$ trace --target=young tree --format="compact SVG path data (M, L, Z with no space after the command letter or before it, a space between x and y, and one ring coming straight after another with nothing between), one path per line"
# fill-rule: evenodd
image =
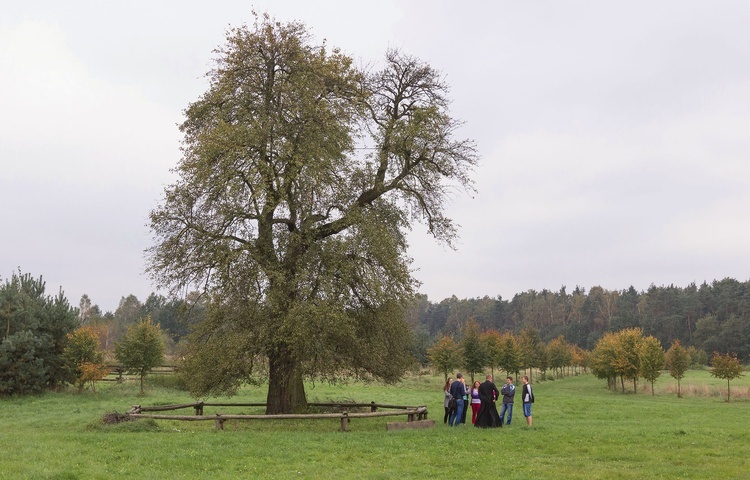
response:
M459 345L451 337L443 336L429 348L427 352L430 365L438 371L444 374L444 380L448 380L448 373L457 367L461 360L461 351Z
M518 337L518 343L520 348L522 363L522 369L529 369L529 376L531 381L533 367L542 367L545 346L541 340L538 330L528 327L522 330Z
M677 380L678 384L678 398L681 397L681 389L680 382L690 365L691 361L690 356L685 348L682 347L679 340L675 340L670 347L666 354L666 363L671 376Z
M617 367L616 363L618 338L616 333L608 332L599 339L589 357L589 363L593 374L598 378L607 380L608 388L617 389Z
M742 377L744 369L738 358L733 354L720 354L716 352L712 355L711 364L711 375L715 377L727 380L727 396L726 401L730 402L730 381L736 378Z
M268 359L267 413L286 413L307 408L303 378L337 379L344 374L396 381L411 363L409 330L403 319L417 287L409 267L406 234L415 220L425 222L430 235L451 245L457 230L444 211L445 199L456 189L473 189L469 175L477 159L473 142L453 138L459 124L448 113L447 87L436 70L414 58L389 50L383 70L367 73L355 69L352 59L338 51L314 45L301 23L279 23L263 15L254 26L231 29L210 76L209 90L185 110L183 156L176 169L178 180L166 190L164 202L149 216L157 244L149 250L150 272L159 285L178 289L202 284L211 299L211 312L191 336L185 371L193 375L193 394L229 393L240 383L260 380L254 367L258 358ZM203 357L213 358L216 369L199 361Z
M634 387L634 393L637 393L637 380L641 370L641 344L643 340L642 330L639 328L627 328L616 333L615 354L615 369L621 380L623 394L625 392L624 383L625 379L632 380Z
M509 331L501 335L500 346L502 354L499 366L509 375L516 375L516 378L523 365L523 354L520 346L516 338Z
M106 377L109 373L109 368L105 365L98 363L83 362L79 367L80 375L77 380L82 385L89 384L93 392L96 392L96 383ZM79 393L83 388L79 387Z
M562 377L564 368L572 364L572 356L571 347L565 340L563 336L559 336L549 342L547 349L550 367L556 372L558 377Z
M643 341L640 348L641 368L641 374L645 379L651 383L652 389L652 397L654 394L654 382L658 379L665 364L665 356L660 341L652 336L648 336Z
M707 353L703 349L699 349L694 346L690 346L686 348L686 350L690 356L691 360L691 367L702 367L708 365L709 361Z
M131 325L123 339L115 344L115 354L117 359L128 373L138 374L140 378L140 393L144 394L144 377L155 367L163 363L164 359L165 345L159 325L152 323L149 316L135 325Z
M491 330L484 332L479 336L486 356L487 362L491 369L491 372L494 378L494 369L500 366L502 362L504 353L501 344L502 337L497 330Z
M94 328L87 326L77 328L74 332L67 335L67 343L63 355L63 357L78 389L80 394L87 382L91 383L93 388L93 382L97 381L106 376L106 371L103 367L104 359L104 355L100 347L97 333ZM99 375L104 371L104 375Z
M473 384L475 374L482 371L487 361L480 334L479 327L474 319L470 319L466 323L463 329L463 335L461 341L461 346L463 362L463 366L470 375L471 383Z
M590 352L584 350L577 345L571 345L572 364L575 368L577 374L578 372L578 368L582 368L585 370L587 368Z

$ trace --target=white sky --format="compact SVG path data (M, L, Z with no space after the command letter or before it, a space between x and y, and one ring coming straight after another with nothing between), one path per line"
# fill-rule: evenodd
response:
M482 161L475 173L479 194L456 198L449 211L462 228L458 251L445 250L415 226L411 251L423 291L433 302L448 297L510 296L526 290L601 286L608 289L673 284L680 286L730 277L743 281L750 277L750 2L642 1L618 2L584 1L351 1L132 1L127 2L31 0L4 5L0 13L0 278L3 282L17 270L45 278L49 295L61 288L75 307L84 292L105 311L115 310L121 297L134 293L142 302L154 289L145 273L144 250L152 245L146 216L156 206L178 160L182 110L206 90L205 74L228 26L252 22L251 10L267 11L279 20L302 20L315 36L367 63L378 63L388 47L397 47L442 71L451 87L452 114L466 122L461 134L476 140Z

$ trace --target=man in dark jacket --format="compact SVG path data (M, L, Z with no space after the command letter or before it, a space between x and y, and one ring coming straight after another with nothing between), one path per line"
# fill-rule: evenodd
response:
M457 373L456 379L450 386L450 393L456 402L456 408L451 413L448 422L449 426L456 426L460 425L464 407L464 402L463 398L465 394L465 386L463 377L461 373Z
M503 397L501 410L499 415L501 424L505 423L509 426L511 424L515 391L516 389L512 381L514 380L509 375L506 379L506 384L501 388L500 392ZM504 423L506 410L508 414L507 421Z

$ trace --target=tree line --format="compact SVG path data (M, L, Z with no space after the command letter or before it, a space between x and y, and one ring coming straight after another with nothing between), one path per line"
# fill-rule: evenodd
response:
M654 395L654 384L666 367L671 376L676 379L680 396L680 382L690 366L710 364L712 376L727 380L727 401L729 401L729 382L743 375L744 368L735 354L714 352L709 362L704 351L692 347L684 348L676 339L665 353L658 338L646 336L640 328L628 328L615 332L608 332L599 339L591 352L568 342L561 336L546 342L542 341L538 331L530 327L525 328L517 335L507 331L503 333L493 330L481 331L477 321L469 320L463 327L463 334L458 340L446 335L440 336L427 350L429 365L442 374L446 380L456 368L464 369L470 376L473 384L475 375L489 370L494 377L495 369L517 378L522 370L531 378L535 369L540 372L542 380L590 369L595 376L606 380L609 388L617 390L619 384L625 394L625 382L632 382L634 394L638 392L638 381L642 378L651 383L651 394Z
M632 382L634 394L638 392L638 382L641 377L650 382L652 396L654 392L654 384L666 367L670 375L677 380L678 389L677 396L681 397L680 382L691 365L711 365L710 371L713 376L727 380L727 401L729 401L729 381L743 375L744 368L735 354L714 352L707 363L706 353L693 347L684 348L679 340L674 340L665 353L659 340L652 336L645 336L641 328L629 328L616 332L608 332L599 339L595 347L588 357L588 364L597 378L606 379L609 387L616 390L618 381L625 394L625 380Z
M588 352L567 342L561 336L545 343L536 329L528 327L517 334L508 331L502 332L491 330L482 331L478 323L472 319L465 323L462 336L457 339L449 335L441 335L427 350L428 363L447 379L452 371L460 367L467 372L473 382L474 376L489 370L494 376L496 371L505 373L510 376L517 376L524 370L533 380L533 369L540 370L543 379L549 371L553 375L560 377L569 372L587 368Z
M538 311L532 308L511 316L519 330L488 328L497 317L487 316L489 299L458 300L453 297L436 304L429 303L424 296L418 297L407 319L412 328L411 348L416 364L431 365L446 376L457 367L464 369L471 377L487 369L517 376L522 371L562 376L566 372L588 369L607 382L610 388L625 387L625 381L636 383L641 378L653 383L665 367L678 381L689 365L722 365L729 381L739 375L746 350L741 349L745 332L747 285L730 278L697 287L691 285L675 298L687 298L697 291L702 299L699 317L687 342L675 337L669 344L639 325L616 330L621 312L615 308L607 330L599 333L592 349L587 349L568 338L553 328L536 328L522 313ZM0 393L29 393L70 383L82 388L87 383L92 385L105 374L104 363L128 356L123 346L139 335L148 335L148 325L157 330L160 343L167 353L176 353L193 327L202 323L210 309L209 299L193 292L182 299L172 299L153 293L143 302L133 295L123 296L115 312L104 312L84 293L77 308L71 307L61 290L56 296L46 295L44 280L19 272L0 286L0 320L5 331L0 344ZM630 292L608 292L597 287L587 294L578 288L570 297L582 312L607 311L591 307L604 297L621 301ZM638 318L655 311L655 302L666 295L662 290L674 292L676 287L653 287L637 296ZM435 311L446 306L452 306L445 318L455 318L456 312L462 312L464 321L446 322L435 336L430 335L427 321L436 319ZM513 301L492 300L497 312L512 312L530 298L545 299L544 295L526 292L515 296ZM578 320L601 325L601 316L586 320L584 315L575 314ZM654 332L663 332L665 327L657 328L660 322L644 322ZM678 314L663 310L671 326L679 323L668 319ZM133 368L144 376L148 370ZM573 314L567 312L568 324ZM674 302L675 312L681 305ZM119 357L116 346L121 344Z
M605 334L631 328L640 328L646 336L653 336L663 345L670 345L676 340L686 347L690 346L708 353L734 353L745 360L750 353L750 281L742 282L730 278L699 285L693 283L683 288L672 285L659 287L652 285L645 291L638 292L634 287L619 291L595 286L587 292L579 286L569 294L564 286L557 292L547 290L518 293L510 300L491 297L459 299L454 296L436 303L430 302L426 296L420 296L410 310L408 320L414 333L414 354L424 365L427 361L427 348L443 335L462 337L468 319L473 319L481 330L518 333L528 328L538 331L542 340L546 342L559 337L586 350L591 350Z

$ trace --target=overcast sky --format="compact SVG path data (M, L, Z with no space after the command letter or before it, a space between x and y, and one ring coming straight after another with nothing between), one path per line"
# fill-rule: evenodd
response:
M511 296L521 291L600 286L612 290L674 284L680 286L731 277L744 281L750 278L750 2L639 1L615 2L587 1L323 1L55 1L12 2L0 11L0 280L5 281L17 270L45 278L49 295L62 289L75 307L84 292L105 311L115 311L121 298L134 293L142 302L155 289L146 275L143 251L152 245L147 216L157 206L179 158L181 112L205 91L214 49L224 43L226 27L252 23L252 7L282 20L303 20L317 40L336 46L366 64L379 63L386 49L394 46L440 69L451 86L452 114L466 122L460 134L476 141L482 162L475 172L477 195L456 197L448 211L461 227L457 252L439 246L418 224L410 237L415 273L429 299Z

